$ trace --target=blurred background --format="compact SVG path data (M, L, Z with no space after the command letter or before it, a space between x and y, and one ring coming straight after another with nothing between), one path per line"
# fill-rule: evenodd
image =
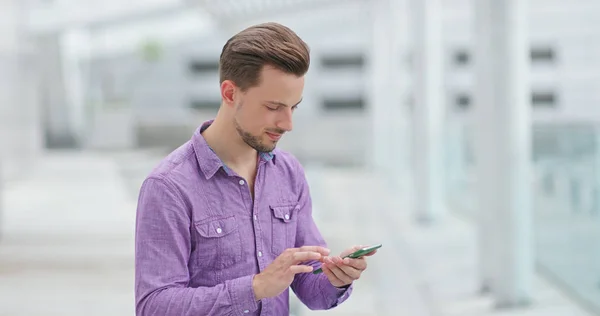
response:
M282 140L281 147L295 154L306 168L314 201L314 217L334 253L356 244L384 243L347 303L329 312L309 311L292 296L292 315L410 315L421 316L532 315L600 315L600 2L593 0L310 0L103 0L0 0L0 315L133 315L133 239L137 196L141 182L161 158L189 139L200 123L214 116L219 106L218 58L226 39L249 25L273 20L293 28L311 47L312 60L302 105L295 115L295 129Z

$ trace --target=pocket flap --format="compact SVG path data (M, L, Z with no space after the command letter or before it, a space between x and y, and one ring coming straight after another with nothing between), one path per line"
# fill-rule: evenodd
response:
M237 229L237 224L236 220L234 216L233 217L214 219L210 219L195 224L196 229L201 236L208 238L215 238L225 236L233 232Z
M296 212L298 208L296 204L288 205L290 204L286 205L271 205L270 208L271 208L273 212L273 216L287 223L288 222L292 221Z

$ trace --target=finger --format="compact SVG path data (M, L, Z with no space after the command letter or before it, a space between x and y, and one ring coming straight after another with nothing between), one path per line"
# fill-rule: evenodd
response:
M343 259L343 261L344 264L352 267L356 269L361 271L366 270L367 266L367 261L364 259L358 259L347 258Z
M334 257L329 257L325 256L327 257L322 257L322 260L320 260L324 263L328 263L332 265L335 265Z
M323 272L331 283L335 285L337 284L341 284L343 282L336 277L328 266L329 265L323 264L321 268L322 268Z
M330 251L329 249L319 246L303 246L299 248L296 249L300 252L315 252L319 253L324 256L329 255Z
M353 281L341 268L336 265L325 264L327 265L327 266L335 276L338 279L344 284L349 284Z
M357 280L360 276L361 272L362 271L358 269L353 267L354 266L349 265L349 258L343 259L339 257L334 257L333 260L336 266L342 270L345 274L353 280ZM363 259L357 259L359 260L366 261Z
M304 273L308 273L313 271L313 267L312 266L302 265L291 265L289 269L293 274Z
M357 280L360 278L361 272L361 271L351 266L341 263L337 265L338 268L343 271L343 272L349 279L353 280Z
M301 262L313 260L319 260L322 258L322 254L315 252L305 251L307 252L297 252L293 253L292 257L295 263L296 262Z

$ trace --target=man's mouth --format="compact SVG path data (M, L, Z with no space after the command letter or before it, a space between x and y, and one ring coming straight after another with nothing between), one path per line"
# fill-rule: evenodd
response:
M273 141L277 141L281 138L283 134L274 133L268 132L266 132L267 136Z

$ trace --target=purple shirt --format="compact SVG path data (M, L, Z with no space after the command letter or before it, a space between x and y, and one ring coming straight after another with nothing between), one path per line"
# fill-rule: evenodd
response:
M137 208L135 251L135 281L136 315L191 315L198 316L221 315L267 315L280 316L289 314L289 289L276 297L256 301L252 287L252 277L263 270L285 249L307 245L327 246L312 218L311 199L303 168L292 155L277 149L268 154L261 154L255 182L255 197L253 201L246 181L224 165L208 145L200 132L212 122L208 121L196 131L192 139L171 153L155 168L142 185ZM301 301L311 309L330 309L345 301L352 291L352 286L342 289L332 286L324 274L305 273L296 275L291 287ZM320 262L309 262L316 268Z

